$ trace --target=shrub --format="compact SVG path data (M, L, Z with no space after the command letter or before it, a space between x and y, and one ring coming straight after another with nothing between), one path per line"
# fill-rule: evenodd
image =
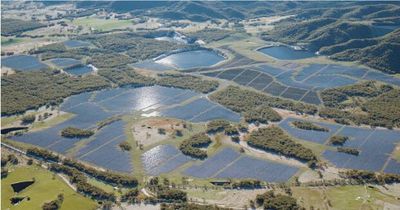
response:
M68 138L87 138L93 135L94 135L94 131L90 130L86 130L72 127L66 127L68 128L64 128L61 132L61 136Z
M286 134L283 130L276 126L272 126L265 128L261 128L258 130L251 133L248 142L250 146L265 150L266 151L270 151L290 157L298 159L304 161L313 162L317 160L317 159L313 152L309 149L305 147L301 144L297 143Z
M311 130L325 132L329 132L329 129L327 128L316 125L310 122L300 121L293 121L292 124L293 125L297 128L305 130Z
M130 151L132 148L132 146L126 141L122 142L119 144L119 146L120 148L125 151Z
M199 147L204 147L208 146L211 142L211 139L206 135L202 133L198 134L196 134L191 137L190 138L185 140L180 144L179 148L182 152L184 154L193 157L201 159L203 159L207 158L207 152L198 148Z
M206 132L209 133L215 133L224 131L227 128L231 126L229 122L226 120L221 120L220 119L211 121L207 124L207 128Z
M244 113L244 117L245 121L249 123L253 123L255 122L267 124L269 120L270 121L273 122L277 122L281 120L282 119L280 115L274 110L268 106L262 105L262 106L252 109L249 110Z
M357 156L359 155L359 150L353 148L345 147L338 147L337 150L339 152L345 153Z
M58 155L54 154L51 152L43 149L33 148L28 148L27 151L27 155L35 156L43 159L47 161L49 160L51 161L58 162L60 158L59 157Z
M336 145L342 145L350 138L346 136L335 135L331 137L329 141L330 141L331 144Z
M33 114L28 114L30 115L26 115L21 118L23 124L30 124L34 122L36 118L37 117Z

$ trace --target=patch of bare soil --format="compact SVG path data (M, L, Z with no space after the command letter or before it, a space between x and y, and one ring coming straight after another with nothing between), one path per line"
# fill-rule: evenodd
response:
M173 136L177 130L184 130L184 122L177 120L171 119L153 118L149 118L134 124L132 127L132 133L134 137L138 142L138 144L143 144L141 145L146 146L154 144L167 139Z
M242 208L246 205L248 206L250 200L254 200L256 198L257 194L261 194L265 192L267 190L265 189L254 189L252 190L227 190L220 192L217 193L217 197L220 197L221 195L225 196L221 199L217 200L206 200L207 203L214 204L221 206L231 207L238 208Z

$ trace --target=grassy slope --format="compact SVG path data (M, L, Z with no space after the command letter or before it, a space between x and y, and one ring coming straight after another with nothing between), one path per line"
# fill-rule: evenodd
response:
M96 209L96 203L88 198L86 198L72 190L72 189L57 176L53 178L52 173L46 170L36 166L27 166L25 167L18 167L9 173L8 177L2 180L1 187L2 185L1 193L2 203L1 208L5 209L13 207L12 209L29 209L31 210L40 209L44 202L48 202L55 199L59 193L64 193L64 201L60 210L77 209ZM24 200L17 206L12 206L9 201L9 200L14 194L10 184L15 182L27 180L30 180L35 177L36 182L32 185L18 194L18 196L29 196L31 201Z
M293 194L297 199L301 200L301 204L308 209L311 205L316 209L326 209L325 202L326 204L328 199L331 203L333 209L349 209L347 210L356 209L383 209L383 202L389 203L393 205L400 205L400 202L392 196L383 194L379 190L362 186L340 186L338 187L329 187L324 190L317 188L313 188L297 187L293 188ZM325 195L327 200L324 200Z
M109 20L90 17L85 17L81 18L77 18L72 21L73 24L78 26L80 25L84 27L93 27L94 29L101 30L109 30L116 29L125 28L132 25L132 22L129 20L107 19Z
M61 115L60 115L48 120L49 121L45 121L35 122L32 126L32 130L36 130L35 131L44 129L52 127L58 124L68 120L74 117L74 114L70 113L66 113Z

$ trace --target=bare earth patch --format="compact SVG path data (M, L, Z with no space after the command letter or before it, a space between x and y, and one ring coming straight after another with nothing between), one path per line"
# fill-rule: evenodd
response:
M139 122L135 123L132 127L132 132L134 139L138 141L138 144L143 144L141 145L145 146L151 145L160 142L169 138L173 135L176 130L184 130L182 121L173 119L151 118ZM165 132L164 134L159 132L159 130L164 130Z

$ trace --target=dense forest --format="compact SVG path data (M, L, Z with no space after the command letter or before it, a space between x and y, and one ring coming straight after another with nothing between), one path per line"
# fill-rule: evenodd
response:
M261 106L254 109L251 109L245 112L243 116L246 122L251 123L262 123L266 124L269 122L267 121L274 122L279 122L282 118L277 112L268 106L264 105L261 105Z
M272 191L267 191L268 192L266 192L262 194L257 194L255 203L259 206L263 207L264 209L273 210L271 209L278 210L304 210L304 208L297 204L297 200L294 198L290 196L281 194L277 194Z
M190 89L203 93L208 93L213 91L217 89L219 85L220 84L216 81L209 80L205 80L199 77L187 75L179 74L159 74L158 77L157 84L160 85L170 87L174 87L186 89Z
M298 113L315 114L317 111L317 107L312 105L306 104L299 102L293 102L293 101L270 96L252 91L244 89L234 86L228 86L228 87L211 95L210 94L210 99L217 102L234 111L241 113L243 113L249 110L256 109L257 107L262 105L272 107L285 109L298 112Z
M3 36L7 36L18 35L26 31L32 30L43 27L47 26L36 21L26 20L3 18L1 20L1 35Z
M400 108L398 105L400 102L400 90L391 86L370 81L352 85L329 89L322 91L321 97L328 108L320 109L319 115L323 117L334 118L337 122L349 124L351 122L358 124L364 124L374 126L379 126L391 128L400 126ZM352 112L339 110L336 108L345 109L355 109L358 111Z
M212 142L210 138L206 135L202 133L198 134L196 134L191 137L190 138L185 140L180 144L179 148L183 154L196 158L203 159L207 158L207 151L200 148L202 147L206 147Z
M39 72L20 72L20 73L2 77L1 82L2 92L1 97L2 101L1 106L1 112L5 115L21 113L29 109L36 109L45 105L56 105L62 102L63 99L71 95L89 91L102 89L111 86L104 78L91 75L84 77L71 78L65 74L55 73L51 71L41 71Z
M315 124L310 122L304 121L294 121L290 123L294 126L294 127L305 130L310 130L324 132L329 132L329 129Z
M83 77L70 77L65 74L55 73L52 71L28 72L20 72L20 73L2 77L2 114L6 115L23 113L27 110L32 109L37 109L42 106L47 105L58 105L68 96L84 92L108 88L115 84L118 86L123 86L130 85L135 87L153 85L157 84L162 86L182 88L187 89L191 89L198 92L205 93L215 90L218 86L218 82L206 80L194 76L177 74L171 75L160 75L158 81L157 79L139 74L131 68L125 67L120 68L103 69L99 72L99 76L94 75L90 75Z
M230 122L226 120L218 119L217 120L213 120L207 123L207 127L206 132L209 134L214 134L218 132L222 132L231 128L232 126Z
M91 130L87 130L71 127L66 127L68 128L64 128L61 132L61 136L68 138L87 138L93 135L94 133L95 132Z
M357 149L348 147L337 147L337 151L339 152L346 153L352 155L358 156L360 152Z
M79 192L94 199L99 200L104 200L115 201L116 197L113 193L109 193L105 191L100 188L88 183L85 175L77 169L66 166L53 163L49 166L49 170L54 171L52 172L62 173L68 176L71 182L72 183L76 184L77 190Z
M256 131L252 132L248 140L248 144L253 147L273 152L289 157L298 159L303 161L307 161L310 166L314 166L317 161L315 154L309 149L300 144L295 141L281 129L276 126L272 126L265 128L261 128Z
M335 136L330 137L329 142L333 145L338 146L338 145L340 146L344 144L348 139L349 141L349 137L345 136L337 135L333 135Z
M349 170L347 171L341 172L340 175L344 178L350 179L362 184L366 183L377 184L383 184L400 183L400 175L396 174L390 174L374 172L359 170Z

